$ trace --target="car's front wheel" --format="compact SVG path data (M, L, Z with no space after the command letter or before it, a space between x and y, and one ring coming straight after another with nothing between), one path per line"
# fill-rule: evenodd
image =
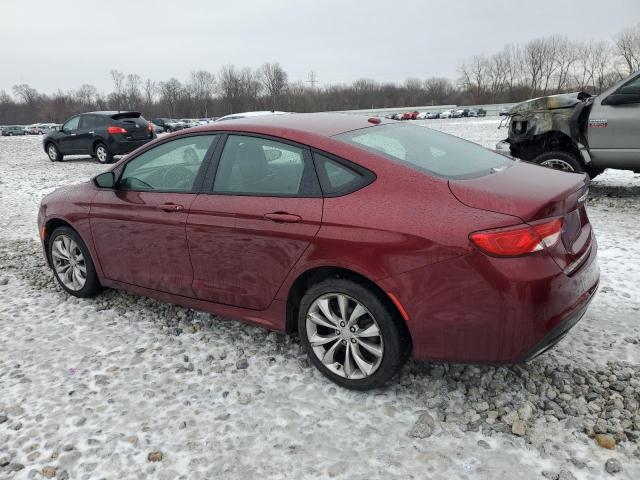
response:
M378 296L362 285L345 279L327 279L311 287L301 299L298 320L298 331L312 363L326 376L334 382L343 387L356 390L366 390L382 386L396 374L405 361L410 350L410 345L404 334L404 330L393 312Z
M49 159L53 162L58 161L62 161L63 160L63 156L58 149L55 144L51 143L50 142L47 146L47 152Z
M104 144L100 143L95 147L95 155L98 161L103 164L111 163L113 160L113 155Z
M68 227L59 227L52 232L48 242L48 254L55 277L61 287L70 294L77 297L91 297L98 293L102 288L99 282L91 256L86 246L78 234L72 229Z
M585 170L581 162L574 154L563 151L551 151L542 154L536 157L533 162L545 167L551 168L572 173L583 173Z

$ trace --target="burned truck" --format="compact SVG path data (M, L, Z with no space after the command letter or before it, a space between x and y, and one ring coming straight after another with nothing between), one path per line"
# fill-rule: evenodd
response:
M508 138L496 146L500 150L509 149L512 156L548 167L573 172L586 172L592 179L606 168L625 169L640 173L640 72L636 72L597 96L582 92L549 96L529 100L516 105L510 110Z

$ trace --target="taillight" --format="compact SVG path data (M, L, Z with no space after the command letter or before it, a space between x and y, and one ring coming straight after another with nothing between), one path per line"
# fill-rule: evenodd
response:
M147 127L149 132L153 132L154 131L154 127L153 127L152 123L148 123L148 127Z
M544 249L544 247L550 247L556 243L560 237L562 230L562 218L552 219L527 225L506 228L472 233L470 236L471 241L479 247L483 251L491 255L509 257L527 255Z
M122 127L116 126L108 126L107 129L108 133L111 134L123 134L127 133L127 130Z

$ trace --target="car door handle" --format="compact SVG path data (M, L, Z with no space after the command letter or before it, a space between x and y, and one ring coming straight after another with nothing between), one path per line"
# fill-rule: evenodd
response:
M166 212L178 212L183 210L185 208L181 205L171 203L167 203L158 206L159 209Z
M75 136L78 134L74 133L71 133L70 136Z
M264 215L264 218L273 221L277 223L299 223L302 219L299 215L289 214L285 212L275 212L273 213L268 213Z
M92 135L94 135L94 133L96 132L92 131L87 132Z

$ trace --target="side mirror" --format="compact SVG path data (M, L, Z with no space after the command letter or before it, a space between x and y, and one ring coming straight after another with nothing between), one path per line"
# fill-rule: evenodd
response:
M109 172L105 172L96 176L93 180L96 185L100 188L106 188L110 189L115 187L115 177L114 172L110 171Z
M604 99L602 102L603 105L622 105L627 104L640 103L640 94L636 93L613 93Z

